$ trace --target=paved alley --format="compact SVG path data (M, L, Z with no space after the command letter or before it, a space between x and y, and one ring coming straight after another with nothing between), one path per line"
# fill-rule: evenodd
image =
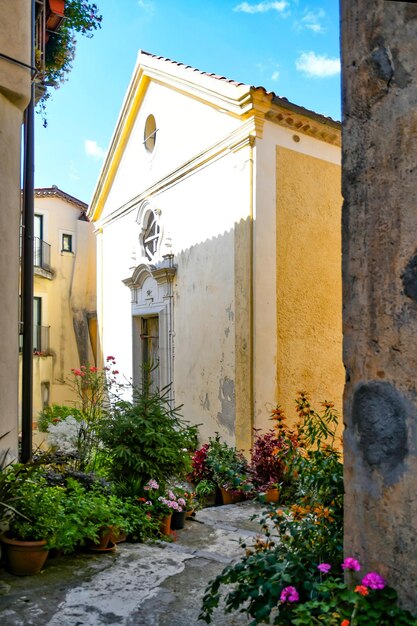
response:
M261 510L253 501L238 504L205 509L197 513L196 519L187 521L184 529L178 532L174 543L160 542L153 544L119 544L115 552L103 555L80 553L72 557L49 559L42 573L31 577L15 577L0 569L0 626L186 626L205 623L198 620L202 597L208 581L218 574L228 563L239 558L243 553L238 541L259 534L259 524L250 518ZM214 626L244 626L250 622L243 614L225 615L219 609L212 622Z

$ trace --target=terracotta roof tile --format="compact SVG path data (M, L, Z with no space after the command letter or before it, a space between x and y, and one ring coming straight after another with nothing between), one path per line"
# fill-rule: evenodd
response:
M249 87L256 90L261 90L268 96L270 96L272 101L283 106L288 106L290 109L306 115L315 117L319 121L333 125L340 128L340 122L328 116L323 115L305 107L293 103L285 97L277 95L274 91L268 91L264 86L248 86ZM236 86L244 86L246 83L235 81L226 77L211 73L206 72L185 64L162 56L158 56L143 50L140 50L141 54L169 63L171 63L177 66L217 80L223 81Z

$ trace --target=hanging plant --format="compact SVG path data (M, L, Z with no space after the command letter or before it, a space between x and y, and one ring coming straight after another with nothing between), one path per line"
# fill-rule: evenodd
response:
M45 50L44 66L38 74L38 80L41 85L52 86L56 89L67 80L67 76L71 70L76 51L77 34L91 38L96 30L101 28L102 17L96 4L85 0L65 0L65 18L59 30L50 34ZM38 102L38 111L42 115L45 127L46 123L45 115L46 103L50 96L50 92L45 91ZM41 61L37 59L38 67ZM40 51L35 51L35 55Z

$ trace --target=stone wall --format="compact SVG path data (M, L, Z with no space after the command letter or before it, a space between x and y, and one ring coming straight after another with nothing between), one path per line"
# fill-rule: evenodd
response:
M380 0L371 3L360 0L342 0L343 132L343 269L345 390L344 411L346 424L345 445L345 485L346 491L345 554L361 558L367 570L377 570L398 590L403 604L417 611L417 544L415 540L415 521L417 517L417 148L417 4Z

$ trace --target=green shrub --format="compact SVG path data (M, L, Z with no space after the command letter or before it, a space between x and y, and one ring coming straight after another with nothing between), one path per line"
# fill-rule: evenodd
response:
M190 456L188 449L190 431L187 425L179 418L179 408L171 408L168 395L169 390L141 392L135 388L133 402L118 400L112 406L107 417L102 420L100 432L107 458L107 469L110 479L114 481L120 494L133 497L141 495L144 487L150 479L157 478L160 484L173 477L185 477L190 470Z
M69 416L73 416L77 421L81 421L83 418L82 412L77 408L64 405L55 405L46 407L41 411L39 413L37 423L39 432L47 433L49 425L65 420Z
M211 473L213 481L220 487L230 490L235 490L246 489L248 484L248 464L243 454L234 447L230 446L225 442L221 440L220 436L218 432L214 438L209 438L205 463Z

